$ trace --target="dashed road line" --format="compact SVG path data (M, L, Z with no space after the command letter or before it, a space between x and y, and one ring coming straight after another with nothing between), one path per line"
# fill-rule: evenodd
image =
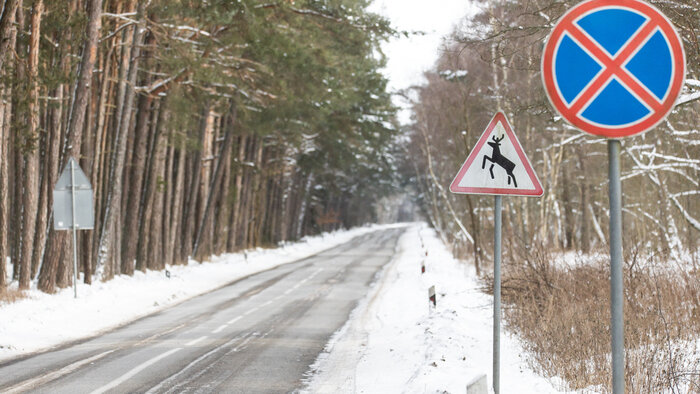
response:
M227 327L228 327L228 324L224 324L220 326L211 332L214 334L218 333L220 332Z
M34 379L28 380L9 388L4 391L6 393L18 393L23 392L33 387L40 386L75 371L83 366L93 362L115 351L114 349L113 349L84 359L73 363L56 371L46 374Z
M207 338L207 336L202 336L202 337L195 339L185 344L185 346L192 346L198 343Z
M167 357L177 352L183 348L175 348L154 357L132 369L120 377L97 389L91 392L91 394L101 394L116 387L129 379L150 366L150 365L154 364L162 359Z

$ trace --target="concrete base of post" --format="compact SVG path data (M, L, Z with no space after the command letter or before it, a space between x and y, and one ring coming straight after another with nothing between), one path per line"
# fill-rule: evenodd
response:
M488 392L487 376L484 374L476 377L471 382L467 384L466 390L466 394L487 394Z

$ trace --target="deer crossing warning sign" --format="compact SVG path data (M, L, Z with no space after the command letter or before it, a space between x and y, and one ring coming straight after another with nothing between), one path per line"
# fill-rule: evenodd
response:
M498 112L492 119L453 181L450 187L451 192L463 194L514 195L539 197L543 195L543 189L531 165L511 127L506 118L504 113Z

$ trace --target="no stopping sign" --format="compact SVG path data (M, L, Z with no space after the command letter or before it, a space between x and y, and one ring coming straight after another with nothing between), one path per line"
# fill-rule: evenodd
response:
M568 122L587 133L614 138L629 136L647 131L666 117L673 107L683 86L685 73L685 58L680 38L670 22L662 13L652 6L639 0L590 0L581 3L568 11L557 23L545 45L542 61L542 74L545 90L553 106Z

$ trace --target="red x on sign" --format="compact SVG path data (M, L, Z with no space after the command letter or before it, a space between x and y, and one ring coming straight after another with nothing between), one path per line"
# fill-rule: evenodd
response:
M545 46L542 65L542 75L546 91L554 107L573 125L586 132L609 137L623 137L646 131L662 120L672 109L683 85L685 70L685 60L680 39L670 22L655 8L639 0L591 0L579 4L564 15L556 25Z

